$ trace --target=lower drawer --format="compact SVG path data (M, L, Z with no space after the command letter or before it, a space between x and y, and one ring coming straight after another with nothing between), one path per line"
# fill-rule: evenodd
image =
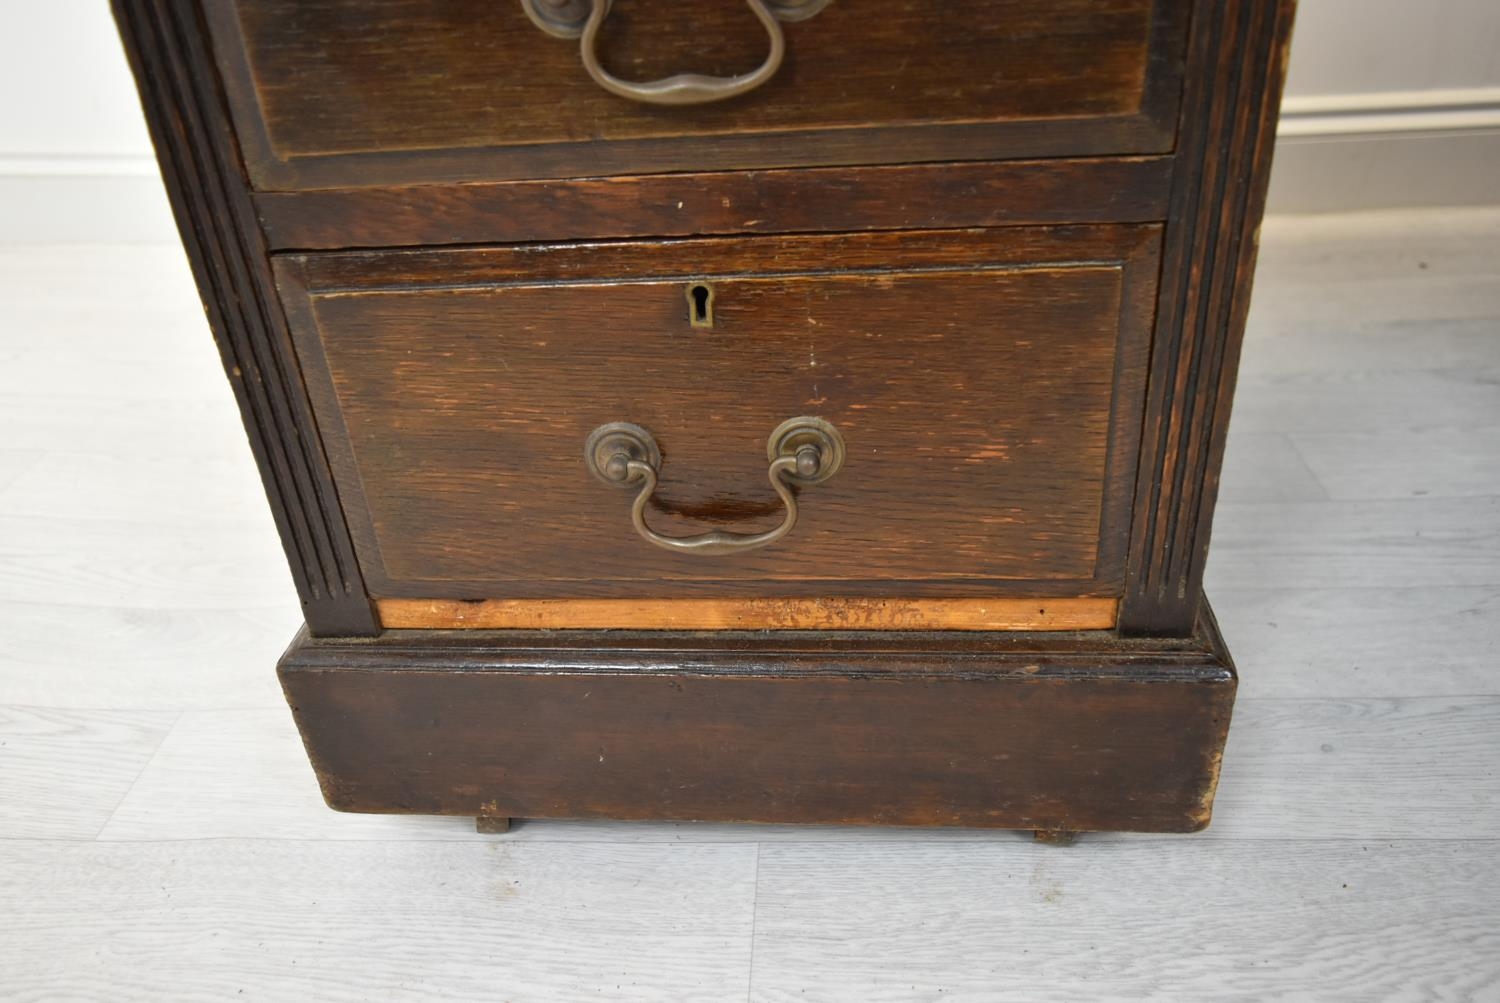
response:
M1154 225L884 233L282 256L276 271L304 372L366 580L387 626L938 627L1109 627L1121 589L1161 233ZM779 441L767 442L792 419L805 420Z

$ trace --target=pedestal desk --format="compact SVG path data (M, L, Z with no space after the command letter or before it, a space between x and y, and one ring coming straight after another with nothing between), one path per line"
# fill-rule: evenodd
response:
M1292 0L114 0L172 202L299 593L307 624L280 661L280 677L328 803L337 810L471 815L493 830L516 816L1184 831L1207 825L1237 680L1201 586L1292 19Z

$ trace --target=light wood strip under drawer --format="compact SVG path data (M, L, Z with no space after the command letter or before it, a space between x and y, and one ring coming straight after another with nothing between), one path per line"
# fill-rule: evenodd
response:
M1112 629L1116 626L1118 599L1073 597L1042 599L1002 598L919 599L837 598L480 600L380 599L375 603L382 626L388 629L491 629L838 630L1072 631Z

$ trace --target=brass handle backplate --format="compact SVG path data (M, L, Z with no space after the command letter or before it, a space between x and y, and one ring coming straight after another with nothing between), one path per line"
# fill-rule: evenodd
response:
M580 38L582 61L587 72L600 87L616 95L645 103L663 105L693 105L725 100L754 90L776 75L785 57L786 41L779 22L804 20L820 12L832 0L746 0L767 33L771 47L763 64L749 73L726 77L716 77L693 73L683 73L653 81L633 82L616 77L603 67L597 52L597 38L611 7L611 0L522 0L523 9L535 25L557 38Z
M782 523L772 530L751 534L716 531L688 537L671 537L659 533L646 523L646 507L656 488L663 457L652 434L637 425L621 422L608 423L592 431L585 444L585 461L591 473L609 485L626 489L638 486L631 513L634 527L639 536L666 550L703 555L725 555L759 548L780 540L792 531L798 519L798 503L791 486L816 484L831 478L843 464L846 449L841 435L830 423L816 417L796 417L780 424L767 442L768 480L786 508Z

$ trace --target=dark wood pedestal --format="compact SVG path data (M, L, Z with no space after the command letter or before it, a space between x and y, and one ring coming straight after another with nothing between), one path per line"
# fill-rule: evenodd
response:
M1193 831L1207 824L1237 679L1201 593L1295 0L948 0L764 0L693 5L664 0L601 1L113 0L184 242L300 596L306 628L280 663L281 678L329 805L345 811L465 814L492 832L515 818L605 818L1014 827L1057 837L1083 830ZM603 66L633 67L633 85Z
M601 818L996 827L1071 832L1092 830L1193 831L1206 826L1237 679L1210 614L1189 639L1123 640L1106 633L915 634L797 634L566 632L391 632L371 641L297 638L279 665L282 681L329 805L343 811L471 815L492 831L495 818Z

